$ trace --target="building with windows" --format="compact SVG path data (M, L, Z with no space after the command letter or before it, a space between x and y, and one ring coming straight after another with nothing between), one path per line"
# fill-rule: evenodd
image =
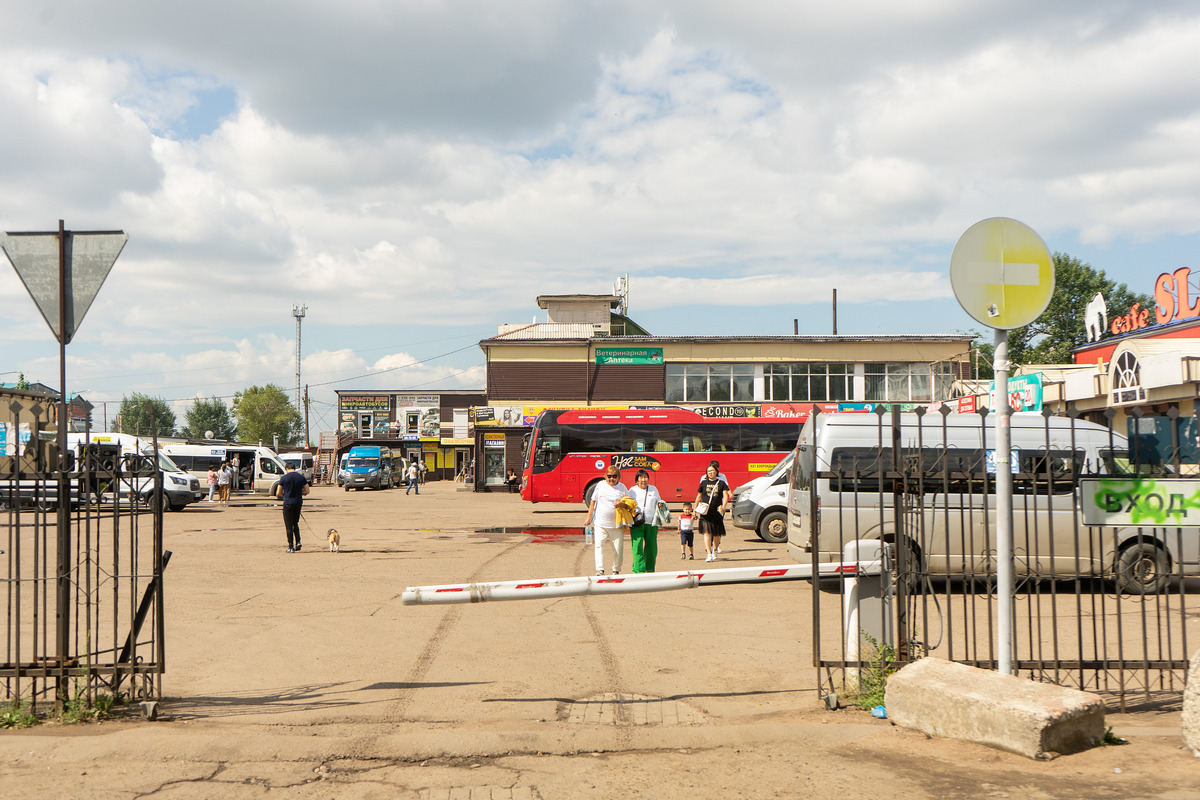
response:
M538 413L548 408L596 407L619 408L671 405L692 408L714 416L766 416L800 421L817 402L826 408L848 407L864 410L876 403L921 404L950 399L953 381L968 377L971 334L926 335L652 336L621 312L621 297L607 295L539 296L537 305L547 311L547 322L500 326L497 335L479 342L487 363L486 406L474 409L472 419L476 445L476 488L500 487L508 470L521 471L522 439Z
M430 391L396 390L385 391L337 390L339 427L337 453L344 452L356 444L382 445L401 452L407 460L422 457L428 469L427 479L451 479L466 472L473 457L475 441L470 432L469 410L485 403L484 393L478 390Z

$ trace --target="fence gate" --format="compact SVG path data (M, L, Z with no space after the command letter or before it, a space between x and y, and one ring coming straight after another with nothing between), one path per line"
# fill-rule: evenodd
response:
M0 395L0 512L7 523L0 556L4 594L4 651L0 666L4 706L19 703L39 714L69 703L93 703L99 695L123 696L128 699L161 699L161 674L165 667L162 573L171 553L162 551L162 480L155 456L140 458L103 445L72 446L60 460L46 398Z
M1191 646L1200 639L1195 593L1200 592L1200 527L1181 513L1169 514L1171 486L1199 490L1197 447L1198 420L1172 409L1158 418L1132 413L1127 431L1113 431L1111 409L1103 426L1068 416L1025 415L1013 421L1014 673L1112 696L1124 707L1128 695L1175 700L1182 694ZM850 632L843 613L837 630L821 630L821 608L848 600L814 580L814 655L822 690L851 691L858 673L885 658L897 665L928 655L995 670L996 666L996 588L993 423L986 414L956 415L940 412L876 412L854 438L833 438L825 452L818 448L809 511L821 543L811 548L812 561L829 560L854 538L885 539L894 555L880 598L864 594L857 619L881 621ZM1124 490L1105 495L1111 506L1150 501L1138 524L1086 524L1081 494L1099 481Z

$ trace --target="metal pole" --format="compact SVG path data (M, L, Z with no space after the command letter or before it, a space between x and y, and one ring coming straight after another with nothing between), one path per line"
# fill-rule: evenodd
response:
M1011 455L1011 410L1008 400L1008 375L1009 371L1007 331L996 329L994 333L994 363L995 385L993 404L995 415L996 517L997 541L997 635L998 669L1001 674L1013 674L1013 521Z
M70 635L70 537L69 518L70 510L68 476L66 467L67 435L66 427L68 418L65 356L67 304L67 277L66 235L64 221L60 219L58 233L59 255L59 305L60 399L56 440L58 449L57 536L56 651L60 671L56 683L56 704L60 711L69 697L69 689L64 671L69 657Z

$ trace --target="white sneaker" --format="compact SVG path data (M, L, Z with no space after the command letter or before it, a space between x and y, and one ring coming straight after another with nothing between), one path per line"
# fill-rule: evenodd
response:
M715 560L715 556L711 554L709 554L708 556L707 554L705 561L707 562L711 562Z
M598 576L603 576L605 573L603 569L599 570L598 570L596 574Z
M722 551L719 545L718 545L716 549L716 554L720 554Z

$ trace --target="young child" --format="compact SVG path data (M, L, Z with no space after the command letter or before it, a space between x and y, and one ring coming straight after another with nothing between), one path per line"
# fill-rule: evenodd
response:
M678 518L681 544L681 559L694 559L693 550L694 535L692 505L690 502L685 502Z

